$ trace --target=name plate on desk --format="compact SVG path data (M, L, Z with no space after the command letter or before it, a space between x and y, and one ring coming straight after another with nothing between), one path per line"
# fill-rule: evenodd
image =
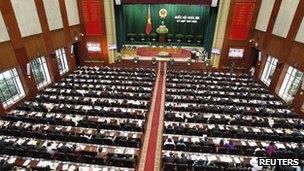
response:
M256 143L255 141L254 141L249 141L248 144L253 147L258 145Z
M261 132L260 129L256 128L252 128L253 132Z
M225 156L221 156L219 157L222 162L229 162L229 163L234 161L231 159L233 158Z
M28 160L26 160L23 164L23 166L28 166L31 161L30 159Z
M116 148L114 153L121 154L125 153L124 152L124 148Z

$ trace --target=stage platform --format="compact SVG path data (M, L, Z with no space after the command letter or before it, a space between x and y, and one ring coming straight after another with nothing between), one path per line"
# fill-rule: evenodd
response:
M180 47L174 46L163 46L155 47L157 46L139 45L131 45L127 44L123 46L127 48L121 49L122 59L132 59L136 56L138 56L140 60L150 60L155 57L157 61L170 61L168 60L173 59L176 61L186 61L191 58L191 51L195 49L202 51L205 49L202 47L196 47L184 46ZM159 55L161 54L166 54L164 55Z

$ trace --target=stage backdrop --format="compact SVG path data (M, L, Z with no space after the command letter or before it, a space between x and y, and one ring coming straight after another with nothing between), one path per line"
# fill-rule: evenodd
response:
M156 33L157 27L161 24L161 20L159 16L159 10L163 8L167 10L168 14L164 21L169 31L168 34L172 34L174 35L178 34L189 35L193 35L194 39L198 35L202 35L204 42L204 47L208 49L209 53L211 50L212 43L215 27L217 11L217 7L212 7L205 5L195 5L173 4L151 4L150 7L151 11L152 29L152 33ZM125 41L128 33L134 33L136 34L145 33L145 30L147 22L147 17L149 5L147 4L133 4L129 5L123 5L115 6L116 16L116 23L118 39L118 47L120 48ZM195 23L180 22L185 16L190 17L194 16L194 19L189 19L194 22L198 21Z

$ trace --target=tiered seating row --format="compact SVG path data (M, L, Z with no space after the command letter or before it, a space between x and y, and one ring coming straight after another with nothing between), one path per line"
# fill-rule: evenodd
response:
M301 117L288 109L286 104L269 93L267 89L263 87L252 79L249 75L244 74L240 75L225 73L217 73L178 71L170 70L167 74L166 92L164 133L163 138L163 161L164 170L185 170L189 169L200 170L208 169L221 170L250 170L251 165L249 160L255 160L254 156L267 157L265 156L278 157L296 157L304 159L303 143L304 139L304 120L299 118ZM276 150L272 153L267 152L268 146L273 143L276 144Z
M0 151L7 163L13 163L18 166L25 167L29 165L33 168L43 166L50 165L51 169L55 169L59 167L81 167L82 163L92 164L90 166L98 168L114 168L118 170L133 170L138 160L139 149L142 145L142 137L145 125L145 119L149 110L151 96L155 79L155 70L147 69L107 68L98 68L82 67L59 82L52 85L44 90L34 98L20 105L17 109L10 112L6 115L1 117L0 124L0 144L3 148ZM4 155L16 156L8 158ZM58 165L64 161L64 166ZM117 168L112 166L122 167Z

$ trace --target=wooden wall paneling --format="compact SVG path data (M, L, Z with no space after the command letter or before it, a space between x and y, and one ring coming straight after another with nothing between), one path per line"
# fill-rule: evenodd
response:
M27 77L22 78L22 76L26 76L26 71L27 73L26 66L29 61L28 54L28 53L25 47L24 41L21 37L16 18L14 14L13 8L10 0L2 0L0 4L0 7L3 17L5 23L8 28L8 32L10 36L11 40L11 44L14 50L15 54L15 58L20 68L21 73L19 73L20 76L23 81L23 83L26 95L33 96L38 90L35 82L31 74L31 78Z
M269 46L270 42L281 39L280 37L272 35L272 31L281 5L282 1L283 0L276 0L272 11L266 32L264 34L263 41L261 45L261 51L262 51L268 55L266 56L270 55L275 57L278 58L278 56L270 49L277 48L284 42L282 41L276 41L276 44L274 45ZM269 86L269 90L273 92L275 92L276 86L281 73L282 69L279 69L279 67L277 67L272 77L271 82ZM280 64L280 59L279 62ZM262 69L265 67L261 68Z
M252 47L251 46L251 42L249 40L253 37L256 23L258 16L260 7L261 7L262 0L256 0L255 3L255 8L253 16L250 27L249 33L247 39L246 43L245 41L246 48L244 53L245 61L245 65L244 65L248 72L250 69L253 65L254 61L256 57L255 55L256 55ZM256 65L255 67L257 67Z
M269 86L269 90L272 92L274 92L278 94L278 83L281 78L281 80L284 79L283 75L281 75L285 72L283 71L287 71L286 69L286 65L285 67L284 63L282 63L279 61L276 68L274 73L271 79L270 85Z
M47 49L45 43L45 41L42 34L37 35L31 36L30 36L23 39L24 41L24 46L27 52L27 53L29 60L30 61L40 56L44 56L48 54Z
M299 3L296 11L289 31L287 35L287 37L284 42L284 48L281 48L281 55L286 58L289 54L292 48L292 46L294 42L299 28L301 24L302 20L304 16L304 1L300 1Z
M294 65L287 61L294 61L289 59L290 58L289 56L293 47L294 42L298 29L300 26L302 19L304 15L304 1L300 1L300 2L297 9L289 31L286 38L283 38L275 35L271 35L268 37L267 50L271 55L279 59L281 63L285 63L287 62L292 65Z
M279 49L284 48L285 48L284 45L284 38L274 35L272 35L266 38L267 40L268 38L268 43L266 48L266 52L270 55L278 59L279 59L280 62L284 62L285 60L283 56L281 54L281 50Z
M70 43L71 41L70 33L70 29L68 21L67 13L65 4L64 0L59 0L61 15L62 15L63 25L64 27L63 28L66 34L67 34L66 41Z
M0 7L4 21L8 29L9 37L10 35L12 46L13 44L14 49L16 49L20 48L24 46L21 36L18 26L16 18L14 14L13 8L11 3L10 0L1 0Z
M296 65L294 64L297 63L298 65L298 69L302 71L304 71L304 45L300 43L296 42L295 41L291 49L288 60L287 61L288 64L292 66Z
M43 2L43 0L35 0L35 2L37 9L38 15L42 30L42 34L43 36L44 42L48 42L50 40L49 27L46 14L45 8ZM49 43L47 47L46 45L46 49L47 53L51 53L53 48L52 45L52 43Z
M233 13L235 5L236 0L232 0L230 4L228 16L227 21L226 29L225 33L224 40L222 48L220 61L219 68L222 69L224 68L222 67L227 67L229 64L228 58L229 48L229 35L232 21Z
M0 101L0 116L5 114L5 109Z
M68 64L71 70L76 68L76 64L75 59L70 52L71 52L70 48L72 44L73 40L71 36L71 32L69 24L68 19L66 8L64 0L59 0L60 9L63 22L63 29L65 33L66 37L66 41L67 49L66 51Z
M83 36L82 41L77 44L78 52L80 63L82 66L85 65L85 62L83 62L87 59L88 53L86 46L86 38L87 36L85 34L85 30L83 14L82 1L77 1L78 8L79 12L79 15L80 23L82 23L80 26L81 29L83 34L84 34L84 38Z
M60 77L58 65L57 62L53 59L54 57L56 61L56 59L54 55L54 48L53 43L54 43L51 38L50 29L48 23L47 16L44 5L43 0L35 0L35 3L37 8L39 20L41 24L42 31L43 43L48 43L46 47L45 45L46 51L46 53L51 55L45 55L46 60L50 75L51 80L54 81L58 81ZM41 53L39 52L38 52L36 53Z
M59 30L50 31L49 35L50 39L48 41L51 45L52 43L52 53L57 49L65 47L67 45L66 42L66 35L63 29L59 29Z
M80 42L84 42L83 35L83 33L81 25L77 25L75 26L70 27L70 36L72 37L73 41L73 43L77 43L79 46ZM77 66L76 67L76 62L74 54L70 53L71 51L71 46L68 46L66 50L70 55L69 55L72 60L71 61L73 69L74 70L76 70ZM78 48L79 50L77 51L82 51L84 50ZM78 8L79 10L79 7ZM81 17L80 18L81 20Z
M78 7L80 15L80 22L82 23L81 28L84 32L85 35L82 42L80 43L79 44L79 48L77 48L81 51L79 53L81 60L80 60L82 65L99 66L105 65L109 64L108 50L107 39L106 27L105 18L104 4L103 0L98 0L100 5L100 14L101 18L100 19L102 32L101 35L86 35L85 33L83 8L82 5L82 1L78 1ZM101 52L97 53L89 53L87 50L86 43L88 43L89 42L96 42L100 43L101 48Z
M72 37L73 41L73 43L81 41L83 37L82 29L80 25L78 25L70 27L70 36Z
M272 32L274 25L275 22L281 5L282 1L283 0L276 0L274 5L273 8L270 19L265 35L263 39L262 46L261 46L263 51L267 51L267 47L270 37L271 39L272 33Z
M263 68L264 68L266 64L267 58L268 57L266 53L265 55L265 53L261 51L261 59L262 60L258 61L258 63L256 67L255 77L256 79L260 79L262 76L263 72Z
M300 1L296 11L289 31L286 38L283 38L272 34L272 32L281 3L282 0L276 0L274 6L268 26L267 31L263 32L254 29L254 39L258 44L258 48L261 49L262 54L270 55L275 57L279 59L280 66L275 72L269 87L271 92L278 93L282 83L285 77L288 66L294 66L296 62L298 65L298 69L303 72L304 70L304 44L297 42L295 42L295 38L304 16L304 1ZM292 106L295 110L297 112L304 114L301 110L303 103L304 99L303 95L303 90L299 90L295 96L293 101ZM262 74L264 67L262 64L258 72Z
M260 50L262 49L262 47L265 35L265 32L259 31L260 30L255 30L253 31L252 40L253 38L252 46Z
M304 114L303 109L302 111L302 106L304 103L304 90L300 88L299 89L299 90L295 96L294 100L293 101L292 106L295 110L298 114L299 113Z
M1 53L0 56L1 58L5 58L8 60L3 60L0 65L0 72L13 67L17 67L27 96L25 99L32 97L38 92L36 84L32 74L28 78L27 73L26 65L33 59L40 56L44 56L46 57L52 80L55 81L59 79L60 77L56 58L54 56L54 50L56 49L65 47L70 71L76 70L76 65L74 57L71 54L71 45L74 40L70 37L79 36L82 31L80 25L72 26L70 30L70 28L67 19L67 15L64 0L58 0L60 7L60 12L62 16L62 21L64 26L63 29L49 31L49 27L43 3L43 0L35 0L35 4L37 8L38 17L41 25L42 30L42 34L35 35L22 38L18 26L17 20L15 16L13 8L10 0L1 0L0 7L1 13L11 39L11 42L4 42L0 44ZM8 110L13 109L19 102L7 109ZM24 99L20 100L23 101ZM1 113L1 106L0 111Z
M25 84L22 84L27 86L25 87L24 87L26 95L32 97L30 96L34 96L38 91L36 83L34 78L32 74L32 72L30 76L26 76L27 74L27 70L26 65L29 61L27 57L26 59L27 53L26 49L25 47L21 47L23 48L15 49L16 59L17 57L18 61L19 65L22 72L23 73L21 75L25 76L24 79L23 78Z
M228 67L230 63L230 62L234 62L238 68L239 67L246 68L247 72L249 70L253 63L253 56L254 54L250 46L250 44L249 40L252 36L254 33L253 29L255 25L255 23L257 19L258 13L258 8L259 10L261 4L261 0L232 0L230 6L227 22L224 41L222 49L221 57L220 62L220 68L223 69L223 67ZM232 18L233 20L233 13L235 6L236 3L240 3L243 2L254 2L255 4L255 9L253 15L251 24L247 39L245 40L236 41L232 40L229 40L229 36L231 28ZM240 48L244 48L245 49L243 58L232 58L228 56L230 47Z
M48 54L50 55L46 56L46 60L50 74L52 81L57 82L60 80L60 72L58 67L57 58L56 60L56 56L53 52L53 54Z
M1 61L0 64L0 73L1 73L9 69L16 67L18 64L14 51L14 50L10 42L2 42L4 43L0 43L0 47L1 51L0 56Z

